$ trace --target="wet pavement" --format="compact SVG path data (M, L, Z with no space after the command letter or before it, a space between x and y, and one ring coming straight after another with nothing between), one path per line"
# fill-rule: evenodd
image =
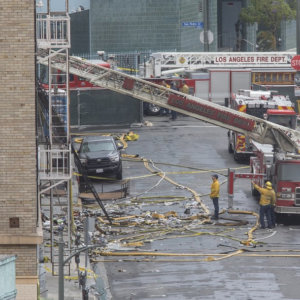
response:
M104 299L247 299L300 299L297 282L300 275L300 268L297 263L300 257L291 257L292 254L299 254L300 239L298 235L300 227L297 221L288 226L280 225L271 231L258 229L254 233L254 244L244 245L240 242L247 239L247 232L256 224L256 218L251 215L232 215L225 212L217 223L201 224L201 220L183 221L185 217L193 216L203 213L190 191L183 187L188 187L197 192L204 204L212 211L213 206L208 196L211 182L210 174L218 173L220 183L225 183L221 186L220 209L228 209L226 176L228 167L247 172L246 164L237 164L227 150L227 130L180 115L177 121L170 121L165 117L156 117L148 118L153 126L133 129L140 135L139 141L129 142L126 154L136 154L153 162L153 168L158 172L166 172L166 176L182 186L179 187L157 176L142 178L150 173L141 162L124 161L124 177L141 177L130 181L130 199L138 198L137 204L119 208L126 215L162 214L172 211L177 213L178 218L161 219L157 223L146 226L144 222L142 228L132 225L133 231L128 231L123 226L115 240L121 237L123 242L129 237L142 234L143 246L129 248L130 256L94 256L94 260L103 260L102 266L108 279L107 294ZM258 212L257 200L251 196L250 182L246 180L236 180L235 185L234 209ZM248 221L247 225L225 226L221 225L236 220ZM223 258L242 248L243 253ZM148 256L138 256L131 253L150 252ZM115 252L115 248L108 244L107 251ZM190 208L190 215L184 214L186 208ZM137 238L128 239L129 243ZM160 199L172 199L165 202ZM181 200L172 202L177 197ZM235 220L224 220L222 217ZM155 256L162 254L170 256ZM123 252L119 247L118 253ZM175 253L180 256L171 256ZM188 256L197 254L200 256Z
M299 221L295 218L287 225L280 224L273 230L255 230L251 239L247 233L256 225L256 217L251 214L231 214L226 211L228 207L227 194L227 176L228 168L236 168L236 172L248 172L247 163L236 163L227 150L227 130L184 116L180 115L176 121L170 121L167 116L147 117L148 125L131 129L140 136L138 140L129 142L124 154L139 156L134 158L126 156L123 162L123 177L129 180L129 195L125 199L105 200L104 204L110 216L114 218L113 226L107 223L102 212L97 205L89 205L83 208L95 218L97 227L93 234L93 241L104 245L90 255L93 262L90 266L96 274L89 299L114 300L138 299L143 300L152 299L209 299L255 300L260 299L300 299L298 283L300 275L299 257L300 253ZM256 199L251 196L250 181L240 179L235 181L234 210L258 213L258 204ZM208 218L206 208L211 214L214 208L208 196L210 191L211 177L214 172L218 174L221 185L220 210L224 211L218 221L212 221ZM112 181L106 183L94 181L98 193L103 189L103 185L110 190L120 184ZM66 285L72 299L71 293L76 293L76 283L69 281ZM78 300L81 294L79 289Z

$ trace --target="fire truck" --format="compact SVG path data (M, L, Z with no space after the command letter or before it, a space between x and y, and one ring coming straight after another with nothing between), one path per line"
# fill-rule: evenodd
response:
M300 132L285 126L271 122L265 119L254 116L189 95L117 71L89 63L73 57L68 57L63 53L58 53L54 57L50 51L40 49L37 58L37 63L47 65L50 55L52 60L51 66L64 72L66 71L66 61L68 60L70 73L84 78L94 84L122 94L129 95L142 101L151 103L195 118L242 134L256 142L254 152L257 155L251 161L252 172L242 176L252 179L261 184L266 180L272 181L277 196L276 203L276 212L286 214L300 214ZM234 176L230 175L229 182L233 183ZM263 148L266 144L268 149Z
M271 181L276 192L276 204L275 211L279 214L300 214L300 175L299 171L300 167L300 160L298 155L291 153L286 153L280 150L276 150L270 145L253 142L253 149L255 156L250 158L250 165L252 174L254 175L254 181L258 184L262 186L266 180ZM252 185L252 194L258 197L258 193ZM255 176L257 174L264 174L264 176Z
M232 95L230 99L229 107L235 110L273 122L296 130L297 122L296 112L294 110L294 105L290 100L288 96L278 95L277 96L276 91L263 91L243 90L239 90L238 93ZM244 135L234 131L230 130L228 132L228 149L229 153L233 153L234 159L237 161L249 159L252 154L253 156L253 145L251 140Z

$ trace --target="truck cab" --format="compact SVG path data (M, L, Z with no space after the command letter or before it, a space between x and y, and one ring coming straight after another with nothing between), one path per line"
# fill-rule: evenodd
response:
M300 161L293 159L285 159L283 160L277 160L275 164L275 168L273 176L273 181L274 187L276 194L276 205L275 210L277 213L286 214L291 213L295 214L300 214Z
M279 214L300 214L300 155L281 153L274 153L273 146L265 144L260 144L253 141L254 153L256 155L250 158L250 166L252 174L265 174L264 178L253 179L255 183L261 186L264 186L265 181L271 181L276 195L275 212ZM260 194L252 187L252 195L257 196Z
M294 110L286 109L268 109L266 115L263 117L269 121L292 129L296 129L297 125L297 116L295 111Z
M230 102L230 108L259 118L263 118L271 122L290 128L295 129L297 125L297 118L293 103L290 100L288 96L276 95L274 91L262 91L240 90L237 94L232 95ZM252 141L250 140L242 134L231 130L228 130L228 151L234 155L234 159L237 161L248 159L253 155L253 148Z

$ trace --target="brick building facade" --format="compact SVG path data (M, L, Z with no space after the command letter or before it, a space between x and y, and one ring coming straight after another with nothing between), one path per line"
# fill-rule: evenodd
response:
M35 1L29 0L2 0L0 14L0 130L0 191L0 254L17 254L16 265L16 275L17 299L28 300L37 299L37 286L38 278L37 267L38 263L37 256L37 245L42 242L42 232L39 221L39 215L37 203L36 141L35 71Z

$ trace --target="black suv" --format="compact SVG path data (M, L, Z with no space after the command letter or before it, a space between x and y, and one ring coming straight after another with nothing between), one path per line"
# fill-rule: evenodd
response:
M120 151L123 147L123 145L117 145L113 137L107 136L85 136L79 148L78 153L82 165L86 170L88 175L94 175L113 174L118 179L122 179L122 164Z

